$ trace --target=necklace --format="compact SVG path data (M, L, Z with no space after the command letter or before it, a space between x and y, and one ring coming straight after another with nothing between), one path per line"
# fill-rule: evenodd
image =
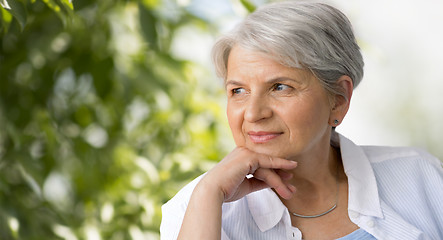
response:
M294 212L291 212L291 214L297 217L304 218L316 218L327 214L332 211L337 207L338 201L339 190L338 173L338 164L337 162L336 177L336 187L337 189L335 203L331 208L324 212L318 214L312 215L306 215L298 214Z

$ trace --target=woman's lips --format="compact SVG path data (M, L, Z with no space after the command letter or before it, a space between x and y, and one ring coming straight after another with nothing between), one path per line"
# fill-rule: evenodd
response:
M251 131L247 133L252 142L257 143L265 143L283 134L282 132L262 132L264 131L257 132Z

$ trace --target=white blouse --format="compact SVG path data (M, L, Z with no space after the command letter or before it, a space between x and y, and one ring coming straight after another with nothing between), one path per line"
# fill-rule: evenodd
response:
M377 239L399 239L403 240L414 239L443 239L443 170L441 162L436 158L421 150L413 148L358 146L340 134L338 137L345 171L349 184L348 214L351 221ZM302 235L299 229L292 226L289 213L276 194L270 189L263 190L252 193L237 201L223 204L222 211L222 239L302 239ZM180 190L177 195L162 207L163 217L160 230L162 240L176 239L192 192L201 177L200 176Z

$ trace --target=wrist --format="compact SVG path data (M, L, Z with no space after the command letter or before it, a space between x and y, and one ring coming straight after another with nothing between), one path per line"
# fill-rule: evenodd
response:
M209 182L202 179L196 186L194 189L187 207L186 211L180 231L178 239L220 239L221 233L222 203L223 205L224 195L222 191L218 191L214 186L214 184L210 184ZM197 225L202 231L195 230Z
M194 194L198 196L202 199L207 199L216 204L222 205L224 201L225 197L225 193L218 186L207 179L203 178L197 185L194 190Z

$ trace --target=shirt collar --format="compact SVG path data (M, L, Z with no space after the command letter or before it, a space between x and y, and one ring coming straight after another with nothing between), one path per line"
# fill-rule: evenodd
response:
M364 215L383 218L375 176L368 158L362 149L344 136L334 132L334 138L338 139L341 152L344 169L348 179L349 194L348 209ZM261 231L264 232L274 227L282 218L286 208L276 194L270 189L265 189L249 194L246 197L250 212L255 222Z
M272 190L268 188L247 195L246 197L248 204L249 210L255 222L260 230L264 232L274 227L282 218L286 208L276 194Z
M361 147L358 146L344 136L339 135L341 154L345 172L348 179L349 195L348 206L348 210L352 210L367 216L373 216L383 218L383 214L380 206L380 202L376 180L372 167L368 158Z

